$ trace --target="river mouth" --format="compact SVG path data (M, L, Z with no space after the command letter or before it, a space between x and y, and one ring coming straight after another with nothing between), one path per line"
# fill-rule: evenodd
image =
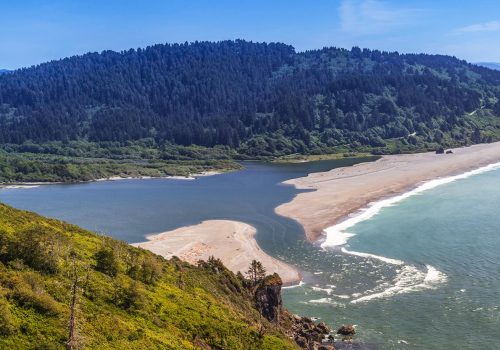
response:
M55 185L24 189L4 189L0 191L0 200L17 208L31 210L50 217L58 218L131 243L143 241L147 234L162 232L212 219L227 219L245 222L257 228L257 241L266 252L298 267L304 276L301 286L283 289L284 303L291 311L306 316L317 317L333 326L349 323L358 324L357 340L376 344L382 349L439 349L462 345L463 329L474 329L465 335L468 341L481 332L483 338L473 340L486 349L499 342L500 317L497 302L500 291L498 274L500 243L495 231L500 225L494 210L500 203L500 171L484 174L438 188L386 209L375 217L353 227L356 236L351 238L346 246L336 249L324 249L305 240L303 228L294 221L275 214L274 210L278 205L290 201L299 191L291 186L281 185L283 181L313 172L351 165L366 159L293 164L246 163L244 171L201 178L195 181L164 179L90 183L70 185ZM348 251L365 252L373 256L356 256L342 252L342 248ZM376 258L376 256L397 260L403 264L392 264ZM482 237L480 243L472 237L470 231ZM471 271L480 274L471 278Z

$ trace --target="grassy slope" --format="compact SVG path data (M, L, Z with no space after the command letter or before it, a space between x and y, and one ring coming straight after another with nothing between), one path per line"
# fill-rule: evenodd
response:
M203 348L205 343L214 348L237 349L292 349L297 348L282 332L263 320L253 307L251 296L232 272L214 267L195 267L176 260L169 261L116 240L102 237L69 224L49 219L0 204L0 327L0 349L63 349L67 338L69 313L71 278L74 265L80 278L77 307L77 330L80 347L91 349L182 349ZM111 249L117 256L119 272L115 277L96 271L95 253L104 248ZM28 251L40 251L55 262L51 273L43 265L29 260L21 248L13 250L16 245L22 248L28 246ZM140 273L145 266L152 267L155 283ZM258 336L261 323L266 329L264 337ZM133 302L131 306L123 302L131 298ZM132 298L129 291L137 291Z

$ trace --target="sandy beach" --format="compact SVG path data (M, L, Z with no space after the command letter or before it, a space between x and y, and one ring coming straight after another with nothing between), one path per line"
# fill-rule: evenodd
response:
M285 182L299 189L309 189L314 191L298 194L292 201L275 208L278 214L292 218L299 222L304 228L308 239L313 242L321 237L324 229L340 222L350 214L355 213L372 202L406 192L416 187L423 182L446 176L455 175L494 163L500 162L500 142L489 144L483 144L462 148L453 149L453 154L436 154L432 152L415 154L393 155L384 156L375 162L362 163L351 167L339 168L324 173L314 173L304 177L290 180Z
M262 251L255 240L256 229L252 226L241 222L225 220L208 220L196 225L189 226L147 237L148 241L140 243L134 245L151 251L166 258L176 256L185 261L194 264L199 260L206 260L211 256L221 259L226 267L235 273L239 271L243 273L248 270L248 266L253 259L261 261L268 273L278 273L286 286L300 281L300 275L298 271L289 265L270 256Z

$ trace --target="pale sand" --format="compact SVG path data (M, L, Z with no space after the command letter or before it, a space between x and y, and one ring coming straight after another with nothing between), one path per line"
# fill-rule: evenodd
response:
M138 247L149 250L166 258L177 257L194 265L200 260L206 260L211 256L221 259L225 266L235 273L240 271L244 274L248 269L250 262L254 259L261 262L268 273L279 273L285 285L297 283L301 279L298 271L289 265L270 256L260 249L255 240L256 229L252 226L241 222L225 220L207 220L199 224L185 227L159 234L148 236L146 242L133 244Z
M422 183L436 178L454 175L475 169L490 164L500 162L500 142L495 143L476 145L464 148L453 149L454 154L443 154L427 153L384 156L380 159L374 162L363 163L348 167L334 169L327 172L310 174L306 177L294 179L284 182L295 186L299 189L311 189L315 191L298 194L292 201L275 208L278 214L292 218L299 222L303 227L309 240L314 241L321 237L323 230L341 221L349 215L365 207L372 202L406 192Z

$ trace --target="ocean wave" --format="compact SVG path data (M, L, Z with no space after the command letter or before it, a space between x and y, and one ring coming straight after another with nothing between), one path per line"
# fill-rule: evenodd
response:
M406 265L404 261L362 252L351 251L344 247L340 249L344 253L368 259L375 259L391 265L399 266L395 279L390 283L385 282L378 286L379 291L375 291L369 290L364 292L369 294L363 295L356 293L351 296L356 299L349 301L352 303L366 302L375 299L386 298L395 295L435 288L439 285L446 282L447 276L443 273L430 265L426 265L426 271L419 269L415 266L411 265ZM329 227L324 230L326 236L325 240L321 245L322 248L328 248L341 246L345 246L350 238L356 234L347 231L348 229L361 222L371 218L380 212L383 208L392 206L397 203L412 196L416 195L439 186L487 172L500 169L500 162L499 162L457 175L435 179L423 183L414 189L399 195L381 200L370 204L366 207L357 212L351 217L333 226ZM332 298L324 298L314 301L310 301L320 303Z
M290 289L300 287L304 285L306 283L301 280L298 284L294 285L286 286L282 287L282 289Z
M333 226L329 227L324 230L326 237L325 241L321 245L322 248L341 246L346 244L350 238L354 236L355 234L347 232L346 230L361 222L369 219L379 213L381 209L391 206L403 200L428 190L433 189L439 186L487 172L500 169L500 162L499 162L457 175L439 178L425 182L414 189L399 195L385 199L369 204L368 207L362 209L349 218Z
M329 295L331 295L333 291L333 289L331 288L322 288L314 286L312 287L311 287L313 291L320 292L324 292Z
M402 294L429 289L435 289L439 285L445 283L447 279L446 275L430 265L426 265L426 272L420 270L412 265L404 265L398 272L398 274L394 280L391 287L386 288L379 292L374 293L362 296L349 302L354 303L366 302L375 299L385 298L400 294Z
M335 295L331 295L337 298L344 299L350 299L350 296L348 295L337 295L333 294Z
M310 303L325 304L331 304L333 301L333 299L329 298L322 298L318 299L315 299L307 301Z
M346 254L357 256L365 258L369 258L379 260L389 264L396 265L403 265L404 263L403 261L395 259L385 257L376 255L374 254L351 251L344 247L340 249L342 250L341 251Z
M343 303L335 300L329 297L327 298L313 299L308 301L307 303L316 304L327 304L339 307L343 307L347 306Z

